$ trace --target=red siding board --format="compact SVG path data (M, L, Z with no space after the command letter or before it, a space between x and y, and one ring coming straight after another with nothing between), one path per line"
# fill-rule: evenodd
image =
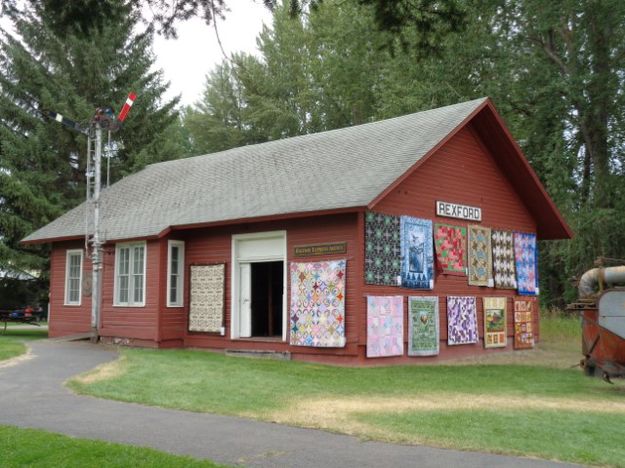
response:
M51 250L50 267L50 314L49 337L57 337L89 332L91 328L91 299L83 295L80 306L68 306L64 305L66 267L66 250L83 249L83 277L91 274L91 264L84 251L84 242L78 241L54 243Z

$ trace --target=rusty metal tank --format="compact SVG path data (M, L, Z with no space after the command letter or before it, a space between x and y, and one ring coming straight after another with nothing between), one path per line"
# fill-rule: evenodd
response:
M587 375L598 375L609 381L612 378L625 377L625 286L625 266L604 268L596 268L585 273L579 283L580 301L571 306L581 311L582 323L582 351L584 355L581 365Z

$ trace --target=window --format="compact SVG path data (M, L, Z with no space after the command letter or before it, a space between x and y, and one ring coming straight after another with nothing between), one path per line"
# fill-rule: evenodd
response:
M123 306L145 306L145 268L146 264L145 251L145 242L142 243L122 244L116 244L115 283L115 296L114 305Z
M82 273L83 254L82 250L67 250L66 255L66 270L65 293L65 305L81 305L81 295Z
M168 268L167 291L167 307L181 307L183 304L184 267L184 242L180 241L168 241Z

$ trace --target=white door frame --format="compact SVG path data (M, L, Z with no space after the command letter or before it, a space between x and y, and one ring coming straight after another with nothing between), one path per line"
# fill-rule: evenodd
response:
M239 339L240 337L240 272L240 264L245 263L249 263L283 261L283 293L282 340L286 341L288 321L287 306L287 284L288 280L287 255L287 230L280 230L274 231L232 235L231 289L230 308L231 315L230 320L231 339ZM263 252L243 257L240 256L239 245L242 241L257 240L263 239L283 239L282 250L279 255Z

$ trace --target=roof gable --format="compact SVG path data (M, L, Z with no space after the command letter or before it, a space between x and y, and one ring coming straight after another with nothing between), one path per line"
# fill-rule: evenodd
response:
M481 142L495 157L495 161L504 175L517 193L536 222L538 239L547 240L571 238L573 233L545 189L517 143L511 135L490 99L486 99L454 129L450 132L403 174L394 181L368 205L368 209L373 209L405 180L425 163L442 147L462 129L470 123L477 134Z

